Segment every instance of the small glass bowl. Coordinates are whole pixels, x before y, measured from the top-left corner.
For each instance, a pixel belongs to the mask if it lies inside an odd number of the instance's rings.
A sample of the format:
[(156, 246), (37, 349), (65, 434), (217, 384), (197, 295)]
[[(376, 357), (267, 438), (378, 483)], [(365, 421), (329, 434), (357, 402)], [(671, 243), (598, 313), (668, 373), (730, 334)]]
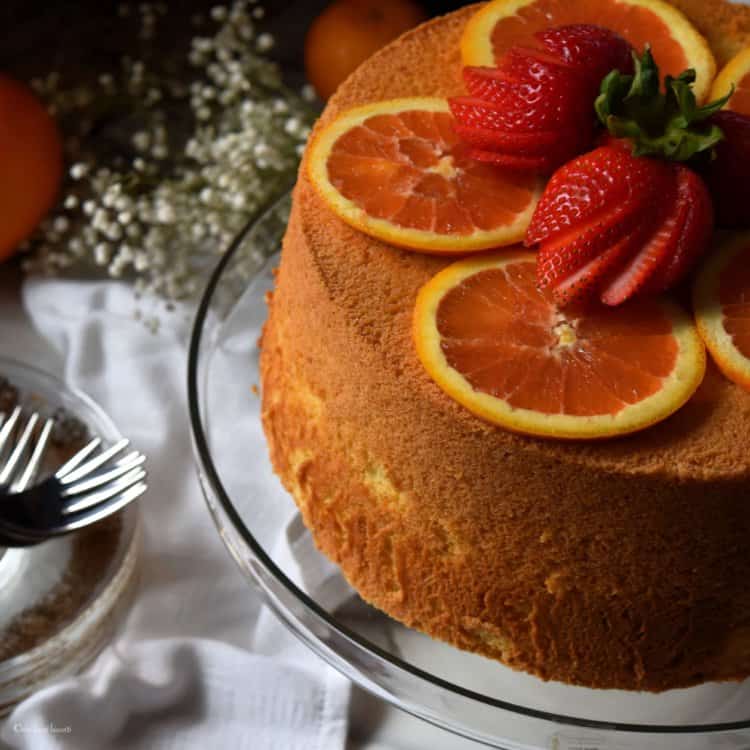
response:
[[(544, 681), (485, 658), (459, 650), (406, 627), (364, 603), (353, 590), (344, 602), (321, 596), (280, 544), (297, 513), (293, 500), (274, 477), (260, 423), (258, 351), (258, 334), (266, 315), (265, 294), (273, 285), (273, 273), (290, 203), (288, 195), (240, 235), (218, 265), (208, 285), (195, 320), (189, 358), (189, 404), (196, 459), (204, 493), (222, 539), (239, 566), (280, 619), (318, 655), (362, 687), (399, 708), (447, 730), (492, 747), (510, 750), (705, 750), (709, 748), (750, 748), (750, 683), (713, 683), (658, 694), (589, 689)], [(307, 554), (321, 556), (310, 542)], [(339, 574), (338, 587), (345, 590), (347, 584)]]
[[(45, 685), (80, 671), (94, 658), (109, 640), (128, 609), (137, 583), (137, 563), (139, 547), (139, 528), (137, 507), (131, 506), (121, 513), (75, 534), (50, 540), (38, 546), (4, 550), (0, 562), (0, 716), (8, 714), (18, 702)], [(121, 436), (111, 419), (90, 397), (35, 367), (0, 356), (0, 372), (19, 392), (19, 402), (28, 409), (50, 416), (60, 409), (84, 423), (90, 434), (100, 436), (106, 445), (115, 443)], [(51, 446), (42, 471), (50, 472), (64, 460)]]

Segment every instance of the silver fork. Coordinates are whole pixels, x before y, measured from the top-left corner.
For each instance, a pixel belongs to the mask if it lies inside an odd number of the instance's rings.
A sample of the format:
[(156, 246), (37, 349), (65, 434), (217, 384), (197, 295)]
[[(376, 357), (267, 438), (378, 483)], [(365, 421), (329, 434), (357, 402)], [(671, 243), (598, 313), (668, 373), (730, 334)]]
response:
[[(48, 417), (36, 438), (31, 455), (23, 468), (21, 463), (35, 436), (35, 429), (40, 418), (39, 413), (33, 413), (22, 430), (21, 428), (22, 411), (20, 406), (16, 406), (10, 416), (6, 418), (5, 414), (0, 413), (0, 495), (9, 492), (18, 493), (26, 489), (35, 479), (44, 456), (51, 432), (55, 422)], [(20, 438), (13, 445), (13, 435), (20, 430)], [(2, 456), (10, 450), (6, 462), (2, 464)]]
[[(137, 451), (122, 455), (129, 443), (126, 438), (103, 450), (101, 438), (94, 438), (49, 478), (33, 487), (29, 486), (38, 472), (54, 421), (47, 419), (35, 439), (35, 429), (39, 421), (39, 415), (32, 415), (22, 430), (20, 410), (16, 409), (7, 419), (0, 418), (0, 456), (11, 451), (4, 463), (0, 459), (0, 544), (7, 546), (24, 546), (41, 542), (50, 537), (69, 533), (101, 520), (117, 512), (146, 492), (145, 456)], [(18, 441), (11, 446), (11, 435), (20, 433)], [(22, 459), (30, 453), (24, 467)]]

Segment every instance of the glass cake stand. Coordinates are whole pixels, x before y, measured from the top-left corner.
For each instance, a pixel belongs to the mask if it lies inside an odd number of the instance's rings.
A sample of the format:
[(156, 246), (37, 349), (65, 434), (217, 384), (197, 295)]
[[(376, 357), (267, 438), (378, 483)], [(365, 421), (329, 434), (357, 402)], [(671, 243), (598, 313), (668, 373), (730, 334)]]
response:
[(750, 748), (750, 680), (740, 683), (714, 683), (657, 694), (590, 689), (543, 681), (480, 656), (464, 652), (409, 629), (363, 602), (315, 548), (300, 522), (292, 498), (286, 494), (272, 472), (259, 419), (258, 335), (266, 314), (265, 292), (272, 287), (274, 269), (289, 207), (287, 195), (238, 237), (214, 271), (198, 311), (191, 340), (188, 377), (190, 414), (199, 475), (208, 505), (225, 545), (249, 580), (259, 589), (276, 615), (311, 649), (355, 683), (398, 708), (454, 733), (489, 746), (511, 750), (693, 750)]

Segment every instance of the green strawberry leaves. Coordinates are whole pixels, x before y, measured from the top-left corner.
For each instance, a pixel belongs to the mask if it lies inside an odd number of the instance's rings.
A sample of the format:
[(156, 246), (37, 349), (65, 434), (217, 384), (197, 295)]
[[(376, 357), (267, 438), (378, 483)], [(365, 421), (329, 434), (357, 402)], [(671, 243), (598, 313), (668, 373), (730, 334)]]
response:
[(634, 53), (635, 70), (633, 75), (625, 75), (616, 70), (611, 71), (602, 81), (599, 95), (594, 103), (598, 118), (613, 136), (620, 138), (629, 138), (633, 143), (633, 155), (638, 156), (654, 156), (684, 163), (701, 153), (712, 155), (714, 146), (724, 137), (720, 128), (705, 121), (713, 114), (722, 108), (733, 93), (702, 106), (698, 106), (692, 88), (696, 76), (693, 69), (685, 70), (678, 77), (666, 76), (662, 90), (658, 69), (648, 45), (640, 58)]

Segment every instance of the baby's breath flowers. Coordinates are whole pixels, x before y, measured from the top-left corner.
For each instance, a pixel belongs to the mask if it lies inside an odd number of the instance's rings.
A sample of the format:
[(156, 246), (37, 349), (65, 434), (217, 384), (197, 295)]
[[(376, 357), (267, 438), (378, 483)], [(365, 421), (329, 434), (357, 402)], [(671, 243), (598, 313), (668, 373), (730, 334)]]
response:
[(206, 20), (196, 16), (193, 23), (202, 32), (192, 38), (184, 60), (161, 60), (158, 53), (159, 24), (169, 12), (162, 3), (120, 4), (118, 12), (123, 19), (139, 16), (139, 38), (155, 50), (147, 60), (124, 54), (118, 71), (100, 71), (94, 80), (66, 86), (56, 71), (31, 83), (57, 118), (65, 136), (69, 167), (59, 204), (27, 244), (26, 269), (47, 275), (96, 268), (111, 277), (133, 278), (138, 294), (155, 294), (170, 301), (189, 298), (198, 292), (215, 255), (223, 252), (240, 228), (292, 180), (314, 116), (312, 91), (306, 87), (300, 95), (285, 86), (277, 66), (265, 56), (275, 43), (270, 33), (257, 33), (257, 22), (264, 17), (263, 8), (245, 0), (238, 0), (230, 6), (214, 6)]

